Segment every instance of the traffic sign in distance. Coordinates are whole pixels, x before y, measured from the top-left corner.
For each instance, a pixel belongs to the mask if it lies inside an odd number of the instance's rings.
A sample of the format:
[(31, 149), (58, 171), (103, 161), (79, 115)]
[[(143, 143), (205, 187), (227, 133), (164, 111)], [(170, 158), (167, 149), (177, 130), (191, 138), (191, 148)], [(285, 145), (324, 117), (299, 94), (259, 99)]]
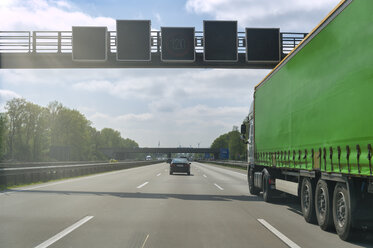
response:
[(280, 29), (276, 28), (269, 28), (265, 29), (255, 28), (246, 28), (246, 60), (249, 62), (278, 62), (281, 60), (280, 37)]
[(103, 61), (107, 59), (107, 27), (94, 27), (80, 26), (72, 27), (72, 60), (77, 61)]
[(221, 62), (234, 62), (238, 61), (238, 48), (237, 25), (237, 21), (204, 21), (204, 61)]
[(161, 44), (161, 60), (167, 62), (195, 62), (195, 47), (194, 43), (195, 37), (195, 30), (193, 26), (193, 28), (185, 27), (162, 27), (161, 30), (162, 39)]
[(116, 20), (116, 30), (117, 38), (116, 36), (117, 52), (117, 61), (151, 61), (151, 24), (150, 20)]

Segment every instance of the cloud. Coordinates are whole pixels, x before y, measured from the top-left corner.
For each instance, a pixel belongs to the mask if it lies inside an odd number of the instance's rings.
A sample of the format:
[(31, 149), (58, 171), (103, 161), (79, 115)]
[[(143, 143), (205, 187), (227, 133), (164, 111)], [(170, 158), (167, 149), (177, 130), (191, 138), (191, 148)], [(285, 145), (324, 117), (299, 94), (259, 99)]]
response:
[(158, 23), (159, 24), (163, 23), (162, 22), (162, 19), (160, 14), (159, 13), (155, 13), (154, 15), (156, 19), (156, 20)]
[(13, 98), (18, 98), (21, 96), (15, 92), (8, 90), (4, 90), (0, 89), (0, 102), (6, 101)]
[(15, 98), (20, 98), (21, 96), (15, 92), (13, 91), (8, 90), (0, 89), (0, 112), (5, 112), (5, 105), (7, 101), (12, 99)]
[(212, 16), (217, 19), (226, 20), (238, 20), (238, 23), (241, 28), (248, 27), (280, 27), (282, 31), (310, 32), (323, 18), (329, 12), (341, 1), (339, 0), (314, 0), (310, 1), (306, 0), (276, 0), (274, 1), (266, 0), (187, 0), (185, 7), (188, 12), (199, 14), (207, 14)]
[(136, 114), (128, 114), (117, 116), (96, 112), (91, 114), (87, 114), (87, 118), (92, 121), (95, 126), (100, 129), (109, 126), (120, 131), (123, 136), (136, 140), (142, 146), (156, 146), (160, 140), (162, 146), (187, 146), (191, 145), (195, 147), (199, 141), (203, 147), (209, 147), (211, 143), (218, 135), (231, 130), (233, 125), (239, 125), (248, 112), (248, 107), (216, 107), (199, 104), (191, 107), (180, 106), (177, 111), (171, 112), (161, 112), (159, 113), (151, 112)]
[(70, 31), (72, 26), (107, 26), (111, 30), (115, 30), (115, 21), (113, 18), (100, 16), (97, 17), (91, 16), (79, 10), (67, 1), (37, 0), (1, 0), (0, 7), (0, 30), (17, 30), (28, 31), (39, 30), (37, 31), (46, 30), (56, 31), (63, 30)]

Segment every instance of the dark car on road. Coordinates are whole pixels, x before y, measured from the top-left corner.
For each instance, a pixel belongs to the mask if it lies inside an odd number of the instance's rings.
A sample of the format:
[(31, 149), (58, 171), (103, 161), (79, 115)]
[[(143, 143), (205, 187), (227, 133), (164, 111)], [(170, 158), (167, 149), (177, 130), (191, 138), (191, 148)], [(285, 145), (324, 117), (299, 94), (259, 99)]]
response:
[(170, 164), (170, 175), (171, 175), (175, 172), (184, 172), (188, 174), (186, 175), (190, 175), (190, 162), (185, 158), (173, 158)]

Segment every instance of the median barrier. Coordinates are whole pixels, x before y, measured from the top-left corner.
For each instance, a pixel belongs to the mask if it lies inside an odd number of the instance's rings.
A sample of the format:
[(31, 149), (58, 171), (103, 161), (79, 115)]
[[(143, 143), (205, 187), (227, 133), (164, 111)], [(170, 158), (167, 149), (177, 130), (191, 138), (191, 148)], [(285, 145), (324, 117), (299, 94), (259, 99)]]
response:
[(102, 162), (98, 163), (76, 162), (72, 164), (66, 163), (61, 163), (52, 165), (44, 163), (33, 163), (33, 166), (13, 166), (4, 168), (0, 168), (0, 187), (4, 188), (17, 185), (29, 184), (39, 182), (45, 182), (65, 178), (75, 177), (99, 173), (105, 172), (125, 169), (157, 163), (161, 161), (128, 161), (126, 162), (107, 163)]

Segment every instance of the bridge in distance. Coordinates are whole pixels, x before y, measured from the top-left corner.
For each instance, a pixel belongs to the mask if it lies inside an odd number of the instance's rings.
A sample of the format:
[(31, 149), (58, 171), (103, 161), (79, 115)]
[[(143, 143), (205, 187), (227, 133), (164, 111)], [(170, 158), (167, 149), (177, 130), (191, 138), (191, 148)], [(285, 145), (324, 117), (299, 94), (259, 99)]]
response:
[(121, 159), (126, 158), (128, 154), (138, 153), (151, 154), (167, 154), (168, 158), (171, 158), (171, 154), (182, 153), (205, 153), (214, 154), (214, 157), (219, 157), (219, 150), (208, 148), (193, 148), (189, 147), (167, 148), (154, 148), (144, 147), (140, 148), (101, 148), (100, 151), (106, 155), (106, 156), (117, 159)]

